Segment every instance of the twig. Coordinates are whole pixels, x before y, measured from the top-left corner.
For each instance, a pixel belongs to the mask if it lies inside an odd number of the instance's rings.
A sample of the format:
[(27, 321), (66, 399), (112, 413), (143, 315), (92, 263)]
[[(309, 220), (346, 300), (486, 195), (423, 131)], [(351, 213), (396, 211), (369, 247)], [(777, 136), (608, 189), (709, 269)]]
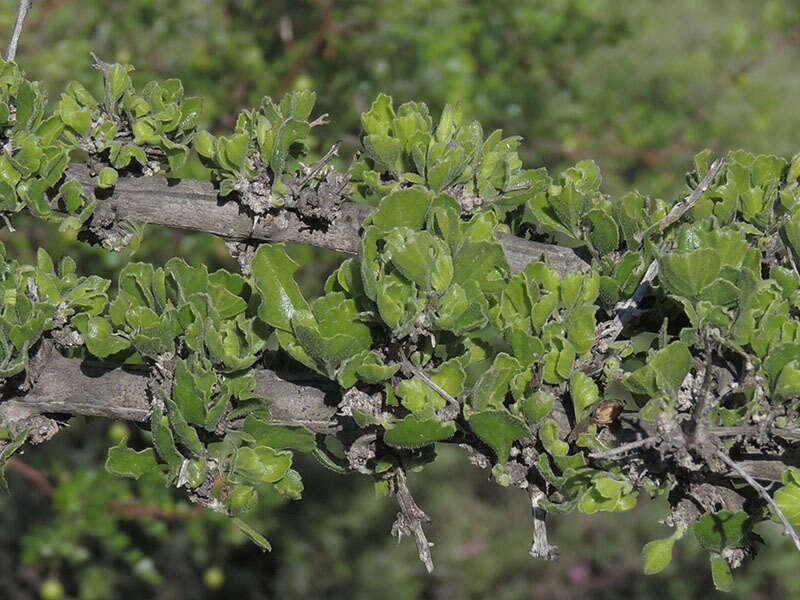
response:
[(135, 500), (120, 499), (112, 501), (109, 506), (109, 509), (122, 517), (133, 519), (143, 517), (153, 517), (158, 519), (169, 520), (182, 519), (200, 515), (206, 512), (205, 508), (201, 506), (187, 506), (185, 510), (174, 510), (166, 509), (153, 505), (145, 505)]
[(397, 536), (399, 542), (403, 536), (414, 536), (416, 543), (419, 557), (429, 573), (435, 570), (430, 549), (432, 545), (427, 539), (423, 529), (422, 522), (429, 523), (431, 519), (415, 502), (408, 487), (404, 468), (401, 466), (395, 470), (395, 482), (396, 488), (395, 493), (401, 512), (398, 513), (391, 530), (392, 535)]
[(413, 365), (406, 357), (404, 353), (400, 355), (404, 368), (422, 381), (437, 393), (443, 397), (448, 403), (456, 407), (460, 410), (460, 402), (435, 382), (421, 369)]
[(643, 438), (636, 441), (624, 444), (611, 449), (590, 454), (590, 458), (600, 459), (603, 458), (610, 458), (644, 446), (646, 446), (656, 441), (657, 437), (649, 436), (650, 437)]
[(706, 357), (705, 371), (703, 380), (692, 414), (695, 428), (693, 434), (695, 439), (701, 435), (705, 430), (705, 420), (709, 407), (711, 380), (712, 356), (712, 349), (707, 330), (704, 330), (704, 342)]
[(11, 457), (7, 464), (8, 468), (16, 472), (26, 479), (27, 479), (35, 485), (48, 497), (52, 496), (55, 491), (55, 487), (53, 485), (44, 474), (15, 457)]
[(658, 262), (655, 258), (650, 264), (637, 288), (629, 299), (617, 305), (614, 319), (609, 322), (598, 325), (595, 336), (598, 345), (609, 344), (615, 341), (629, 321), (641, 312), (638, 307), (645, 295), (651, 283), (657, 275), (659, 269)]
[(2, 217), (3, 221), (4, 221), (9, 232), (12, 233), (16, 232), (15, 228), (13, 226), (8, 218), (5, 214), (6, 213), (0, 213), (0, 217)]
[(32, 0), (19, 0), (16, 19), (12, 33), (6, 52), (6, 61), (12, 61), (15, 59), (17, 48), (21, 35), (25, 18), (29, 9), (31, 8)]
[(743, 425), (745, 426), (731, 426), (727, 427), (723, 426), (707, 428), (707, 433), (719, 437), (728, 437), (742, 435), (762, 435), (766, 433), (789, 440), (800, 440), (800, 430), (796, 430), (778, 427), (769, 427), (765, 430), (759, 426)]
[[(109, 510), (125, 518), (136, 518), (149, 516), (161, 519), (180, 519), (200, 515), (206, 510), (201, 507), (188, 507), (184, 511), (164, 509), (158, 506), (145, 504), (135, 499), (118, 499), (111, 502), (108, 506)], [(56, 488), (43, 473), (13, 456), (7, 463), (8, 468), (16, 472), (39, 488), (47, 497), (51, 497), (55, 494)]]
[(323, 168), (335, 157), (338, 155), (340, 144), (337, 142), (331, 146), (324, 156), (311, 167), (310, 167), (309, 171), (294, 187), (298, 190), (302, 188)]
[(540, 501), (546, 496), (537, 486), (529, 485), (529, 491), (532, 509), (533, 527), (533, 540), (529, 553), (532, 557), (542, 559), (549, 561), (557, 561), (559, 557), (559, 551), (558, 547), (549, 543), (546, 528), (546, 512), (539, 505)]
[(329, 123), (328, 119), (330, 114), (324, 113), (319, 116), (313, 121), (309, 122), (309, 127), (312, 128), (319, 126), (325, 125)]
[(297, 58), (279, 84), (276, 95), (279, 99), (289, 88), (308, 62), (320, 48), (324, 42), (325, 38), (333, 23), (332, 18), (335, 5), (335, 0), (328, 0), (324, 4), (324, 11), (319, 25), (305, 51)]
[(104, 75), (108, 75), (108, 68), (107, 63), (98, 57), (98, 56), (94, 51), (90, 51), (90, 55), (94, 62), (92, 65), (92, 67), (99, 71)]
[(732, 469), (738, 473), (772, 508), (784, 526), (785, 534), (789, 536), (795, 544), (796, 548), (800, 551), (800, 537), (790, 523), (780, 508), (764, 487), (759, 484), (753, 477), (742, 468), (725, 453), (717, 448), (716, 455)]
[(709, 188), (727, 160), (723, 157), (719, 157), (711, 163), (708, 171), (697, 186), (685, 200), (675, 205), (667, 215), (644, 231), (634, 235), (634, 239), (639, 243), (651, 231), (655, 229), (662, 231), (677, 221), (689, 210), (693, 207), (700, 198)]

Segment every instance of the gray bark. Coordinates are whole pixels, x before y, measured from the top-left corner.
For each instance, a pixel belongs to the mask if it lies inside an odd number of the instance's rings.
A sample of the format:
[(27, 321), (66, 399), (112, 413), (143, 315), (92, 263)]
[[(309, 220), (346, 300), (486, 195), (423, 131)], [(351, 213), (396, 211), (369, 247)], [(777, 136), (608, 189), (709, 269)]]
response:
[[(0, 401), (0, 422), (8, 425), (20, 419), (31, 419), (42, 414), (61, 414), (95, 416), (139, 422), (148, 421), (150, 414), (150, 403), (147, 390), (147, 371), (142, 367), (121, 367), (66, 358), (55, 352), (48, 359), (31, 390), (23, 395), (4, 398)], [(338, 404), (342, 401), (342, 390), (336, 383), (319, 376), (300, 376), (276, 373), (269, 370), (257, 370), (256, 375), (256, 394), (268, 400), (273, 422), (280, 424), (301, 424), (317, 434), (335, 434), (343, 429), (337, 417)], [(797, 456), (791, 454), (786, 456), (752, 456), (738, 464), (752, 476), (763, 480), (780, 481), (787, 464), (797, 464)], [(614, 431), (606, 429), (604, 441), (612, 445), (618, 445), (636, 438), (641, 432), (644, 424), (635, 419), (622, 418)], [(738, 479), (736, 473), (730, 472), (728, 476)], [(557, 403), (556, 410), (562, 409)]]
[[(7, 422), (41, 413), (95, 416), (141, 422), (149, 420), (151, 409), (147, 389), (147, 370), (140, 367), (121, 367), (66, 358), (54, 351), (29, 392), (23, 395), (6, 399), (0, 403), (0, 422)], [(258, 370), (256, 374), (256, 394), (268, 400), (273, 422), (282, 423), (302, 424), (317, 433), (334, 434), (340, 427), (336, 419), (337, 404), (341, 399), (339, 388), (335, 383), (320, 378), (283, 375), (267, 370)]]
[[(347, 201), (342, 202), (335, 220), (325, 230), (310, 227), (294, 212), (287, 210), (281, 212), (282, 219), (253, 218), (241, 210), (237, 202), (221, 198), (211, 182), (186, 179), (171, 179), (163, 177), (120, 177), (112, 193), (94, 189), (94, 179), (86, 165), (73, 164), (68, 167), (67, 176), (78, 180), (86, 194), (97, 191), (98, 199), (96, 215), (193, 231), (202, 231), (233, 240), (249, 240), (302, 243), (355, 255), (359, 251), (361, 223), (375, 208)], [(522, 239), (508, 234), (500, 233), (498, 237), (514, 273), (518, 273), (531, 261), (546, 255), (553, 267), (563, 275), (576, 270), (586, 270), (589, 266), (571, 249)]]

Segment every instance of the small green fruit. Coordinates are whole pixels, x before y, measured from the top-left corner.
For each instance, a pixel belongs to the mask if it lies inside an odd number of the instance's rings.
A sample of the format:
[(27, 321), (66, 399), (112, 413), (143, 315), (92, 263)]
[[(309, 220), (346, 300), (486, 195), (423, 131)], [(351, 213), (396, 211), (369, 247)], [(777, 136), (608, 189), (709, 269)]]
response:
[(109, 428), (108, 433), (109, 439), (113, 442), (117, 444), (124, 439), (128, 438), (130, 434), (130, 429), (125, 423), (117, 421), (112, 424)]
[(217, 566), (212, 566), (207, 568), (204, 574), (204, 582), (207, 588), (212, 589), (217, 589), (223, 586), (225, 578), (223, 570)]
[(42, 584), (39, 590), (40, 597), (44, 600), (58, 600), (63, 598), (65, 592), (63, 586), (59, 580), (53, 577), (48, 577)]

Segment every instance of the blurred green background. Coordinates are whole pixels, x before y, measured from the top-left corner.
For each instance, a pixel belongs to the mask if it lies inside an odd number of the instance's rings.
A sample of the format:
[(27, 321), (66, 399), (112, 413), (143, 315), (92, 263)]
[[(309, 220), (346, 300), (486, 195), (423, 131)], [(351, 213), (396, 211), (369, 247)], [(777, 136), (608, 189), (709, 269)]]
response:
[[(800, 149), (800, 3), (796, 0), (674, 0), (670, 2), (593, 0), (338, 0), (37, 0), (28, 18), (17, 59), (29, 77), (45, 81), (52, 101), (72, 78), (98, 91), (101, 77), (90, 68), (90, 50), (107, 61), (131, 62), (139, 86), (152, 78), (180, 77), (188, 94), (205, 96), (204, 126), (217, 133), (231, 129), (239, 109), (293, 89), (311, 88), (318, 92), (318, 111), (330, 113), (330, 125), (314, 130), (313, 151), (320, 156), (334, 141), (342, 142), (341, 163), (346, 167), (358, 145), (359, 116), (381, 90), (397, 101), (425, 100), (436, 115), (446, 102), (462, 102), (467, 116), (524, 138), (521, 155), (528, 167), (546, 166), (557, 171), (582, 158), (594, 158), (603, 170), (605, 192), (616, 195), (633, 188), (655, 197), (677, 197), (694, 154), (707, 146), (717, 153), (742, 146), (750, 151), (790, 155)], [(122, 435), (142, 435), (126, 424), (73, 419), (72, 426), (50, 443), (26, 451), (7, 473), (13, 497), (0, 497), (0, 599), (25, 600), (46, 596), (98, 600), (123, 598), (188, 599), (344, 598), (423, 599), (499, 598), (697, 598), (715, 595), (705, 554), (688, 538), (676, 546), (676, 558), (664, 573), (644, 577), (639, 553), (645, 543), (669, 531), (656, 521), (665, 514), (665, 504), (644, 500), (630, 513), (594, 516), (568, 515), (550, 518), (550, 534), (563, 553), (559, 564), (545, 564), (529, 558), (530, 518), (526, 494), (497, 487), (456, 448), (439, 448), (440, 460), (409, 480), (418, 502), (431, 515), (436, 571), (427, 577), (410, 539), (397, 543), (388, 533), (395, 511), (392, 499), (375, 498), (370, 480), (339, 476), (300, 456), (296, 457), (306, 485), (303, 501), (266, 500), (251, 521), (269, 536), (274, 552), (263, 555), (221, 516), (197, 512), (176, 493), (144, 478), (137, 482), (114, 480), (101, 469), (107, 447)], [(760, 530), (768, 543), (755, 562), (737, 571), (734, 598), (766, 599), (800, 597), (797, 554), (774, 526)], [(74, 255), (83, 271), (111, 277), (131, 256), (85, 247), (50, 226), (18, 216), (16, 235), (0, 232), (10, 254), (29, 261), (40, 245), (56, 256)], [(214, 267), (236, 268), (220, 240), (152, 227), (135, 258), (160, 264), (173, 255)], [(292, 247), (303, 289), (313, 297), (340, 257), (304, 247)], [(0, 38), (12, 29), (17, 0), (0, 0)], [(197, 163), (182, 174), (203, 177)]]

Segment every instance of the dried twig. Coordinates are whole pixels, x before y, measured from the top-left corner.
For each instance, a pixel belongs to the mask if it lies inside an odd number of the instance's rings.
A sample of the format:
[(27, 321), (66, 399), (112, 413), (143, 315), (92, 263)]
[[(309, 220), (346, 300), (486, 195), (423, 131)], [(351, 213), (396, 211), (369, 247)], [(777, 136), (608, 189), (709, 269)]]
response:
[(338, 156), (338, 152), (340, 144), (337, 142), (328, 150), (324, 156), (311, 167), (310, 167), (308, 172), (294, 187), (299, 190), (303, 187), (327, 165), (334, 157)]
[(656, 437), (652, 436), (640, 439), (633, 442), (627, 443), (608, 450), (591, 453), (590, 458), (600, 459), (605, 458), (610, 458), (644, 446), (648, 446), (656, 441)]
[(629, 321), (640, 313), (639, 306), (649, 288), (650, 284), (658, 274), (658, 260), (653, 260), (649, 266), (637, 288), (629, 299), (616, 305), (616, 313), (613, 320), (598, 325), (595, 336), (598, 345), (606, 345), (615, 341)]
[(4, 222), (9, 232), (12, 233), (16, 232), (15, 228), (13, 226), (8, 218), (5, 214), (6, 213), (0, 213), (0, 216)]
[(414, 536), (416, 543), (419, 557), (430, 574), (433, 570), (434, 566), (430, 549), (432, 545), (427, 539), (422, 524), (430, 522), (430, 518), (415, 502), (408, 487), (404, 468), (400, 467), (395, 470), (394, 480), (396, 488), (395, 493), (400, 509), (390, 532), (400, 540), (405, 536)]
[(764, 487), (759, 484), (756, 480), (725, 453), (718, 449), (715, 454), (732, 469), (738, 473), (770, 506), (781, 521), (784, 527), (785, 534), (789, 536), (795, 544), (796, 548), (800, 551), (800, 537), (790, 523), (780, 508)]
[(663, 231), (668, 227), (680, 219), (687, 211), (691, 209), (709, 188), (727, 160), (723, 157), (719, 157), (712, 162), (708, 171), (698, 185), (684, 201), (676, 204), (667, 215), (646, 230), (634, 235), (634, 239), (640, 243), (648, 233), (656, 229)]
[(6, 52), (6, 61), (12, 61), (15, 59), (17, 48), (21, 35), (25, 18), (32, 4), (32, 0), (19, 0), (16, 19), (12, 33)]
[[(648, 289), (650, 284), (657, 276), (659, 267), (657, 260), (652, 260), (641, 282), (630, 299), (617, 305), (614, 319), (598, 326), (596, 332), (595, 337), (599, 345), (606, 345), (614, 342), (629, 321), (640, 313), (639, 305)], [(682, 217), (687, 211), (693, 207), (702, 195), (710, 186), (725, 163), (725, 157), (720, 157), (713, 161), (708, 171), (699, 184), (685, 200), (675, 205), (669, 214), (646, 230), (635, 235), (634, 238), (639, 242), (651, 231), (655, 229), (662, 231)], [(663, 244), (661, 251), (666, 250)]]
[(745, 425), (741, 426), (721, 426), (707, 427), (706, 433), (719, 437), (729, 437), (742, 435), (747, 436), (761, 436), (765, 434), (772, 435), (789, 440), (800, 440), (800, 430), (778, 427), (769, 426), (765, 428), (759, 425)]
[(559, 556), (559, 551), (558, 547), (549, 543), (547, 535), (546, 524), (546, 512), (539, 505), (540, 501), (545, 498), (545, 494), (537, 486), (529, 485), (529, 491), (532, 509), (533, 527), (533, 540), (529, 553), (532, 557), (552, 561), (558, 560)]
[(99, 71), (105, 75), (108, 75), (108, 66), (106, 62), (99, 58), (99, 57), (94, 51), (90, 51), (90, 55), (94, 62), (93, 61), (92, 67)]
[(692, 415), (695, 427), (693, 437), (697, 439), (705, 430), (705, 419), (708, 413), (710, 402), (710, 396), (712, 361), (712, 348), (707, 330), (704, 330), (704, 343), (706, 355), (706, 360), (704, 377), (694, 406)]

